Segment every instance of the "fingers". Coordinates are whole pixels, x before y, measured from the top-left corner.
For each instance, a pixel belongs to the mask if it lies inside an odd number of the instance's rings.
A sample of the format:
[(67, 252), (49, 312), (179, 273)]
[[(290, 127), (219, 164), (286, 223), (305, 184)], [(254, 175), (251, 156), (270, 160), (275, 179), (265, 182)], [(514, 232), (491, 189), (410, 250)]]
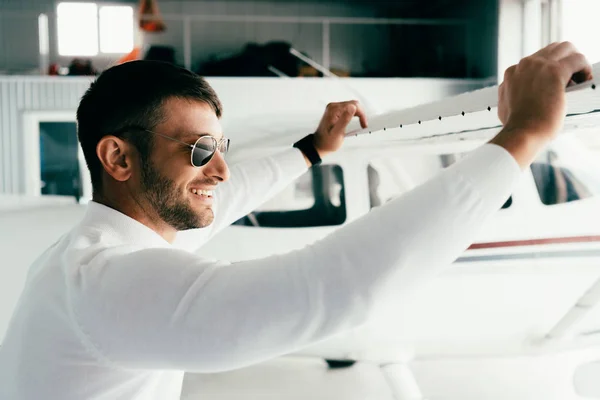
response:
[(577, 48), (570, 42), (562, 42), (554, 46), (548, 50), (547, 57), (554, 60), (560, 60), (572, 54), (578, 53)]
[(510, 80), (516, 69), (516, 65), (513, 65), (505, 70), (504, 77), (504, 82), (508, 82)]
[[(542, 63), (553, 62), (557, 62), (553, 68), (556, 67), (556, 72), (565, 86), (586, 81), (592, 79), (592, 68), (585, 58), (571, 42), (555, 42), (543, 48), (533, 55), (522, 60), (519, 64), (519, 69), (523, 63), (535, 64), (538, 68), (541, 67), (540, 61), (547, 60)], [(513, 66), (506, 70), (504, 78), (505, 82), (509, 81), (518, 66)]]
[(557, 42), (549, 45), (537, 53), (538, 55), (548, 59), (558, 61), (560, 66), (561, 78), (565, 85), (573, 83), (580, 83), (588, 80), (592, 78), (592, 68), (585, 58), (571, 42)]
[(353, 100), (349, 101), (334, 103), (329, 103), (325, 111), (324, 120), (330, 121), (329, 126), (333, 125), (336, 126), (341, 122), (337, 119), (343, 117), (346, 119), (347, 115), (345, 114), (350, 114), (349, 120), (345, 123), (344, 127), (351, 121), (354, 116), (358, 117), (362, 128), (367, 128), (367, 118), (363, 107), (357, 100)]
[(531, 56), (542, 57), (554, 60), (559, 60), (573, 53), (578, 52), (575, 46), (570, 42), (567, 41), (563, 42), (554, 42), (544, 47)]
[(368, 126), (366, 114), (364, 109), (360, 103), (356, 101), (356, 110), (354, 114), (354, 115), (358, 117), (360, 122), (361, 128), (365, 128)]
[(554, 42), (550, 44), (537, 51), (537, 52), (532, 55), (534, 56), (544, 56), (551, 53), (555, 48), (561, 44), (561, 42)]
[(332, 129), (332, 132), (339, 132), (337, 131), (345, 132), (345, 129), (357, 112), (358, 108), (355, 104), (347, 104), (342, 108), (340, 110), (340, 114)]
[(563, 58), (559, 61), (561, 73), (561, 77), (565, 85), (571, 81), (571, 79), (577, 83), (584, 82), (592, 78), (592, 68), (585, 57), (585, 56), (580, 53), (574, 53)]

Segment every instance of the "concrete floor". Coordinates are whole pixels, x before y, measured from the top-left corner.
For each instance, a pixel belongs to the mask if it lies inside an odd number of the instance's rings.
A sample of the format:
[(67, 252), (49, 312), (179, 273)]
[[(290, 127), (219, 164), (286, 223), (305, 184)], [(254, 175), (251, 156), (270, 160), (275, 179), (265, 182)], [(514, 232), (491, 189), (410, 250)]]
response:
[(350, 368), (330, 370), (323, 360), (295, 357), (284, 357), (258, 365), (230, 372), (215, 374), (186, 374), (183, 387), (182, 400), (271, 400), (275, 399), (296, 400), (329, 400), (333, 399), (354, 400), (372, 399), (377, 400), (394, 400), (384, 376), (377, 365), (365, 363), (357, 363)]

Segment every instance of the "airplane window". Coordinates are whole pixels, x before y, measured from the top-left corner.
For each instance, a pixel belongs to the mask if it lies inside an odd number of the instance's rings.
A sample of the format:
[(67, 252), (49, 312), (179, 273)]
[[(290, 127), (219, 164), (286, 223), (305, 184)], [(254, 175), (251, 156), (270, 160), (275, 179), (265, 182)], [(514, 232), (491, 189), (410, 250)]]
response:
[(393, 176), (393, 168), (383, 163), (374, 162), (368, 165), (367, 170), (368, 183), (370, 206), (371, 209), (386, 203), (396, 197), (397, 197), (408, 189), (406, 186), (396, 181)]
[(341, 225), (346, 219), (346, 208), (342, 168), (338, 165), (320, 165), (312, 168), (277, 196), (254, 211), (234, 223), (234, 225), (262, 227), (272, 227), (287, 228)]
[(560, 204), (588, 198), (600, 193), (600, 178), (588, 173), (572, 164), (572, 168), (568, 168), (557, 152), (550, 150), (537, 159), (531, 166), (531, 169), (540, 198), (543, 204), (548, 205)]

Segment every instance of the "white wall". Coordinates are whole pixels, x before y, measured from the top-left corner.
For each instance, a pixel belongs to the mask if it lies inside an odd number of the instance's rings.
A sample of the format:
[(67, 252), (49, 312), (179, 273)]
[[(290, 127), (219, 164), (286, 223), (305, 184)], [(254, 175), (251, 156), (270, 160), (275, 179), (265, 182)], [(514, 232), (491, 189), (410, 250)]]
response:
[(0, 9), (0, 74), (21, 71), (32, 71), (37, 72), (39, 65), (39, 59), (38, 24), (38, 18), (36, 13), (30, 13), (24, 14), (21, 12), (4, 10)]
[(499, 15), (498, 61), (498, 75), (500, 82), (503, 78), (504, 71), (510, 66), (519, 62), (520, 59), (533, 53), (543, 46), (541, 0), (500, 0)]
[(523, 9), (522, 0), (500, 0), (499, 27), (498, 69), (498, 75), (500, 82), (503, 78), (503, 72), (510, 66), (518, 62), (523, 55), (523, 37), (522, 33), (523, 17)]

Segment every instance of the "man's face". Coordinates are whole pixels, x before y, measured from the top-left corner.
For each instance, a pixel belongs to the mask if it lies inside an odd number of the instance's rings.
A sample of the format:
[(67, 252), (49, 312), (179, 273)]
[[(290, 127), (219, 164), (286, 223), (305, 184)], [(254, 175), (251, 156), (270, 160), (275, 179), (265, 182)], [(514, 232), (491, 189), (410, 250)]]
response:
[[(190, 164), (191, 148), (158, 135), (154, 135), (152, 149), (145, 165), (141, 165), (140, 175), (142, 196), (147, 200), (162, 220), (177, 230), (200, 228), (210, 225), (214, 218), (212, 207), (214, 196), (214, 190), (218, 184), (228, 179), (229, 171), (222, 154), (217, 151), (209, 162), (198, 169)], [(166, 117), (165, 121), (154, 128), (155, 132), (168, 136), (191, 145), (201, 136), (209, 134), (219, 140), (223, 136), (220, 122), (212, 108), (204, 103), (175, 98), (167, 101), (162, 108)]]

